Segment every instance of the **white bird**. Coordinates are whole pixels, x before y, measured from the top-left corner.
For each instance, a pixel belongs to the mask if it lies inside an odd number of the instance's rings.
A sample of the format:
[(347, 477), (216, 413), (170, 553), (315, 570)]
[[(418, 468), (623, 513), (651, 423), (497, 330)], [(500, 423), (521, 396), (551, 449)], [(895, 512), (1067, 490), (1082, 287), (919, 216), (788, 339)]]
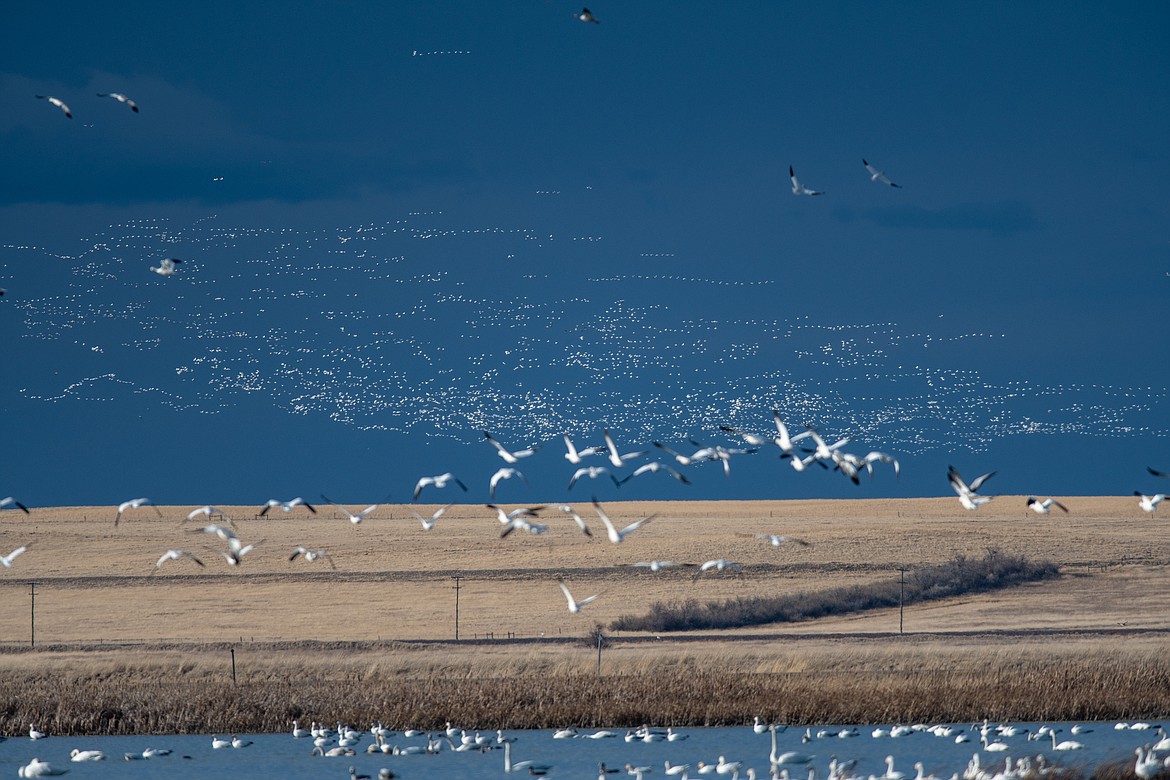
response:
[(593, 446), (579, 450), (574, 445), (569, 436), (566, 433), (563, 437), (566, 445), (565, 459), (574, 465), (579, 465), (586, 456), (599, 454), (606, 451), (605, 446)]
[(68, 770), (54, 767), (49, 763), (41, 761), (34, 757), (29, 764), (18, 768), (18, 776), (25, 778), (33, 778), (38, 777), (62, 775), (68, 772)]
[(1052, 730), (1050, 734), (1052, 742), (1052, 750), (1057, 751), (1066, 751), (1084, 749), (1083, 743), (1073, 740), (1069, 740), (1057, 742), (1056, 730)]
[(647, 451), (632, 452), (623, 454), (619, 454), (616, 446), (608, 430), (603, 431), (604, 439), (609, 461), (616, 468), (621, 468), (629, 461), (646, 455)]
[(724, 559), (717, 559), (707, 561), (701, 565), (691, 580), (694, 581), (699, 575), (705, 572), (713, 570), (722, 572), (723, 571), (741, 572), (741, 568), (740, 564)]
[(753, 535), (755, 538), (767, 541), (773, 546), (778, 547), (786, 543), (790, 543), (806, 547), (811, 546), (809, 542), (801, 539), (784, 535), (758, 533)]
[(231, 739), (220, 739), (217, 735), (213, 735), (212, 744), (212, 749), (222, 749), (231, 747), (232, 743)]
[(1161, 502), (1167, 498), (1167, 494), (1163, 494), (1147, 495), (1143, 494), (1139, 491), (1134, 491), (1134, 495), (1138, 496), (1140, 500), (1139, 504), (1142, 510), (1148, 513), (1153, 513)]
[(557, 504), (555, 508), (571, 517), (577, 526), (585, 536), (592, 538), (592, 534), (581, 517), (572, 506), (565, 504)]
[(687, 565), (668, 560), (653, 560), (633, 563), (631, 566), (648, 568), (651, 572), (659, 572), (665, 569)]
[(71, 761), (76, 762), (106, 760), (106, 755), (103, 751), (91, 749), (89, 750), (81, 750), (76, 748), (71, 751)]
[(579, 20), (583, 22), (599, 24), (599, 20), (592, 14), (588, 8), (584, 8), (574, 16)]
[(1034, 497), (1027, 498), (1027, 506), (1038, 514), (1048, 514), (1053, 505), (1066, 513), (1069, 512), (1064, 505), (1052, 498), (1049, 498), (1042, 501)]
[(807, 432), (812, 439), (815, 445), (815, 455), (818, 459), (835, 461), (838, 450), (850, 441), (852, 437), (848, 436), (841, 438), (831, 445), (827, 444), (812, 426), (807, 426)]
[(782, 420), (778, 410), (773, 410), (773, 417), (777, 430), (777, 436), (773, 439), (773, 443), (777, 445), (784, 453), (793, 453), (795, 442), (799, 441), (812, 435), (808, 430), (791, 437), (785, 424)]
[(535, 535), (546, 533), (549, 529), (548, 525), (528, 521), (524, 516), (517, 516), (510, 520), (501, 533), (500, 538), (505, 538), (515, 530), (524, 530)]
[(978, 477), (969, 484), (965, 482), (953, 466), (948, 466), (948, 480), (958, 496), (962, 505), (969, 510), (974, 510), (990, 501), (990, 497), (977, 496), (976, 492), (984, 483), (998, 472), (989, 472)]
[(118, 507), (114, 525), (117, 526), (123, 513), (130, 509), (136, 509), (145, 506), (151, 506), (159, 517), (162, 517), (162, 513), (155, 507), (151, 503), (150, 498), (137, 498), (121, 503)]
[(633, 478), (648, 473), (655, 473), (659, 471), (665, 471), (676, 479), (685, 484), (691, 484), (685, 475), (663, 463), (655, 461), (641, 465), (631, 473), (617, 482), (619, 486)]
[(578, 601), (574, 599), (563, 580), (558, 580), (558, 584), (565, 596), (568, 603), (568, 608), (570, 612), (575, 614), (579, 612), (582, 607), (590, 603), (598, 598), (600, 594), (596, 594)]
[(172, 276), (177, 271), (177, 265), (183, 261), (176, 258), (165, 258), (160, 261), (159, 266), (150, 266), (149, 270), (166, 277)]
[(157, 561), (154, 568), (151, 573), (152, 575), (166, 562), (172, 560), (176, 561), (185, 558), (189, 558), (202, 568), (204, 566), (203, 562), (190, 552), (179, 550), (168, 550)]
[(10, 496), (0, 499), (0, 511), (9, 507), (14, 507), (30, 515), (30, 513), (26, 506)]
[(734, 455), (757, 453), (757, 449), (731, 449), (720, 446), (711, 447), (711, 460), (717, 460), (722, 461), (726, 477), (730, 477), (730, 458)]
[(72, 114), (68, 106), (60, 99), (52, 96), (40, 95), (34, 96), (39, 99), (44, 99), (61, 110), (67, 118), (72, 118)]
[(29, 736), (30, 740), (36, 740), (44, 738), (48, 736), (47, 734), (36, 729), (35, 724), (30, 724), (29, 731)]
[(521, 507), (505, 513), (501, 507), (493, 504), (487, 504), (486, 507), (496, 511), (499, 520), (502, 525), (506, 525), (518, 517), (538, 517), (538, 512), (544, 508), (543, 506), (533, 507)]
[(606, 528), (608, 537), (611, 542), (616, 544), (622, 542), (628, 536), (652, 520), (657, 515), (653, 515), (640, 519), (618, 531), (610, 519), (601, 507), (595, 496), (592, 501), (596, 511)]
[(381, 504), (376, 504), (368, 506), (356, 515), (343, 506), (329, 499), (322, 493), (322, 499), (328, 503), (340, 509), (347, 517), (352, 524), (359, 524), (371, 513)]
[(233, 736), (231, 740), (231, 744), (233, 748), (245, 748), (253, 744), (253, 742), (249, 740), (242, 740), (237, 736)]
[(311, 551), (302, 546), (298, 546), (289, 557), (289, 561), (293, 561), (298, 557), (303, 555), (306, 561), (312, 562), (318, 559), (324, 559), (328, 561), (332, 569), (337, 570), (333, 560), (326, 550), (322, 549)]
[(278, 507), (287, 513), (297, 506), (303, 506), (309, 510), (312, 514), (316, 514), (316, 509), (300, 497), (296, 497), (288, 501), (281, 501), (274, 499), (269, 499), (259, 513), (260, 516), (265, 516), (271, 508)]
[(97, 97), (108, 97), (116, 100), (121, 103), (125, 104), (130, 107), (133, 112), (138, 113), (139, 111), (138, 105), (132, 100), (125, 95), (120, 93), (97, 93)]
[(653, 441), (652, 444), (671, 455), (678, 462), (682, 465), (686, 466), (709, 461), (714, 459), (714, 454), (711, 448), (706, 447), (702, 447), (693, 454), (689, 456), (684, 455), (664, 445), (657, 441)]
[(796, 195), (808, 195), (812, 196), (825, 194), (821, 191), (817, 191), (809, 189), (802, 184), (797, 178), (791, 165), (790, 166), (790, 177), (792, 184), (792, 192)]
[(429, 518), (425, 518), (413, 510), (409, 511), (418, 519), (424, 530), (432, 530), (437, 521), (452, 504), (447, 504), (436, 510)]
[(504, 768), (505, 772), (521, 771), (527, 771), (534, 775), (541, 775), (546, 774), (552, 768), (551, 765), (538, 764), (534, 761), (528, 760), (513, 763), (511, 759), (511, 740), (504, 741)]
[(213, 534), (228, 543), (229, 551), (222, 553), (229, 565), (240, 565), (242, 557), (254, 548), (256, 544), (243, 545), (232, 530), (219, 525), (208, 525), (199, 530), (205, 533)]
[(717, 760), (716, 767), (716, 773), (721, 774), (737, 774), (743, 763), (739, 761), (728, 762), (723, 755), (719, 755)]
[(891, 181), (883, 172), (878, 170), (871, 165), (863, 158), (863, 164), (870, 175), (872, 181), (883, 183), (892, 187), (901, 188), (899, 185)]
[(511, 451), (506, 448), (491, 436), (489, 432), (484, 431), (484, 436), (497, 450), (499, 456), (510, 464), (516, 463), (519, 459), (531, 456), (539, 450), (539, 445), (534, 445), (522, 450)]
[(28, 545), (22, 545), (11, 552), (6, 556), (0, 556), (0, 563), (6, 568), (11, 568), (13, 562), (16, 557), (23, 553), (28, 549)]
[(1161, 759), (1158, 757), (1153, 749), (1146, 750), (1143, 746), (1139, 746), (1135, 752), (1137, 756), (1134, 769), (1134, 774), (1142, 780), (1150, 780), (1160, 774), (1165, 767)]
[(667, 741), (673, 742), (685, 740), (689, 738), (689, 734), (683, 734), (672, 731), (672, 728), (668, 726), (666, 736)]
[(228, 525), (234, 527), (234, 523), (230, 517), (225, 514), (222, 510), (212, 506), (204, 506), (193, 510), (185, 517), (188, 521), (193, 520), (197, 517), (202, 515), (210, 519), (214, 517), (221, 517), (226, 521)]
[(616, 486), (620, 486), (618, 480), (612, 475), (607, 467), (601, 466), (590, 466), (578, 469), (572, 476), (568, 484), (567, 489), (571, 489), (578, 480), (580, 478), (584, 476), (593, 479), (607, 474)]
[(690, 764), (676, 764), (672, 765), (668, 759), (664, 761), (664, 770), (667, 775), (682, 775), (686, 773), (686, 770), (690, 768)]
[(437, 476), (425, 476), (419, 479), (414, 489), (412, 500), (417, 501), (423, 488), (432, 485), (438, 488), (445, 488), (451, 481), (457, 485), (466, 493), (468, 489), (451, 471)]
[(505, 479), (510, 479), (514, 477), (519, 477), (526, 485), (529, 484), (525, 475), (517, 469), (508, 467), (502, 467), (494, 473), (490, 480), (489, 489), (489, 496), (494, 499), (494, 494), (497, 484)]

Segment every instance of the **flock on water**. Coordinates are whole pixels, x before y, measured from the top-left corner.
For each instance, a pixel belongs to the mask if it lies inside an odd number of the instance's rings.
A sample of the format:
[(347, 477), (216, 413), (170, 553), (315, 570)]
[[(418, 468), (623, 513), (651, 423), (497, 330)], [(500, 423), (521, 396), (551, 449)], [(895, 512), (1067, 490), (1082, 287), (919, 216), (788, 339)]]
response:
[[(644, 725), (636, 729), (587, 731), (570, 726), (551, 731), (551, 739), (621, 740), (630, 745), (621, 768), (598, 764), (597, 780), (606, 780), (611, 775), (624, 775), (641, 780), (660, 771), (657, 764), (641, 762), (636, 744), (672, 744), (671, 757), (662, 760), (662, 774), (682, 780), (713, 775), (730, 780), (789, 780), (806, 777), (810, 780), (1037, 780), (1061, 771), (1060, 756), (1076, 756), (1096, 729), (1107, 729), (1109, 724), (1074, 724), (1069, 728), (1071, 739), (1060, 739), (1063, 728), (1044, 725), (1032, 727), (1002, 723), (889, 725), (872, 727), (867, 734), (857, 727), (807, 728), (798, 738), (799, 730), (767, 722), (756, 716), (750, 730), (757, 735), (771, 738), (766, 766), (762, 755), (734, 757), (719, 753), (712, 761), (694, 758), (698, 750), (686, 742), (692, 734), (669, 727), (663, 729)], [(407, 756), (425, 757), (448, 753), (484, 754), (499, 750), (503, 753), (502, 771), (537, 776), (556, 775), (556, 763), (512, 757), (520, 736), (497, 730), (493, 736), (453, 725), (450, 721), (440, 730), (405, 728), (399, 733), (376, 722), (365, 731), (338, 723), (334, 729), (314, 721), (307, 730), (294, 719), (290, 733), (293, 740), (312, 742), (309, 757), (352, 758), (362, 754), (406, 759), (413, 770), (421, 766)], [(913, 762), (913, 773), (898, 769), (892, 752), (884, 758), (885, 771), (878, 775), (859, 770), (860, 758), (837, 758), (851, 751), (846, 745), (856, 740), (922, 740), (930, 737), (978, 747), (963, 768), (939, 775), (928, 772), (924, 759)], [(1151, 780), (1170, 770), (1170, 739), (1161, 725), (1145, 722), (1115, 722), (1113, 732), (1134, 732), (1142, 743), (1134, 750), (1133, 773), (1141, 780)], [(169, 748), (153, 748), (116, 757), (98, 749), (72, 748), (68, 761), (79, 763), (117, 759), (132, 760), (178, 758), (197, 761), (201, 755), (177, 755)], [(21, 778), (64, 775), (69, 769), (35, 758), (18, 770)], [(253, 740), (212, 735), (209, 750), (247, 749), (255, 745)], [(29, 739), (44, 740), (48, 735), (30, 724)], [(377, 771), (379, 780), (397, 777), (395, 770), (385, 767)], [(373, 780), (349, 765), (350, 780)], [(858, 747), (857, 756), (873, 755), (873, 748)], [(779, 735), (791, 731), (784, 746)], [(1013, 760), (1009, 753), (1026, 754)]]

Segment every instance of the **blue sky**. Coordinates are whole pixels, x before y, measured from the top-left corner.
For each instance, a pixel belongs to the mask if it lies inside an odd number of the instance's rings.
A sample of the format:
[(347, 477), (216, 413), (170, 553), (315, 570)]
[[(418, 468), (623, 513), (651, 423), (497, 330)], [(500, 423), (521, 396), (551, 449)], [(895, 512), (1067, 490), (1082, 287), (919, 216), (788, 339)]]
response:
[[(0, 399), (9, 444), (0, 460), (0, 492), (32, 505), (110, 504), (143, 494), (163, 503), (248, 503), (324, 493), (340, 501), (407, 500), (417, 477), (453, 470), (473, 489), (452, 499), (482, 502), (499, 460), (481, 434), (543, 449), (522, 465), (531, 485), (502, 485), (501, 502), (639, 498), (765, 498), (947, 495), (946, 464), (970, 476), (998, 469), (989, 492), (1066, 495), (1156, 492), (1144, 466), (1170, 470), (1166, 329), (1170, 273), (1170, 55), (1166, 5), (885, 3), (591, 4), (600, 25), (575, 20), (576, 7), (552, 0), (487, 6), (468, 3), (59, 4), (10, 9), (0, 35), (0, 332), (6, 357)], [(730, 479), (713, 463), (691, 469), (691, 487), (649, 475), (618, 489), (601, 481), (569, 490), (561, 433), (594, 444), (607, 426), (626, 447), (732, 443), (719, 424), (765, 433), (776, 408), (796, 431), (809, 422), (829, 436), (853, 435), (852, 451), (890, 451), (904, 467), (854, 486), (832, 472), (796, 474), (772, 451), (733, 460)], [(901, 190), (870, 182), (862, 157), (886, 171)], [(792, 195), (788, 165), (823, 197)], [(164, 256), (184, 260), (169, 279), (147, 270)], [(140, 114), (96, 92), (122, 92), (139, 103)], [(35, 94), (59, 96), (74, 113), (71, 120)]]

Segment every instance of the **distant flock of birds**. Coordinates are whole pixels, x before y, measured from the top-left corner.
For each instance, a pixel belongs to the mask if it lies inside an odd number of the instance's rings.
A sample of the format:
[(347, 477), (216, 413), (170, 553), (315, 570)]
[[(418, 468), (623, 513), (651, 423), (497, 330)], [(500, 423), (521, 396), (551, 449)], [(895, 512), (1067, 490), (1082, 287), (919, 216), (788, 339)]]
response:
[[(797, 473), (815, 466), (836, 471), (858, 485), (862, 471), (874, 478), (875, 464), (889, 465), (898, 476), (901, 464), (890, 454), (874, 450), (862, 456), (844, 450), (853, 437), (845, 436), (830, 443), (811, 426), (792, 436), (777, 409), (771, 414), (775, 431), (762, 435), (723, 425), (719, 429), (742, 440), (746, 447), (710, 446), (688, 439), (694, 450), (684, 453), (653, 440), (653, 447), (674, 459), (679, 469), (658, 460), (634, 464), (652, 452), (647, 449), (622, 452), (608, 429), (603, 429), (603, 443), (579, 448), (568, 434), (563, 436), (566, 462), (577, 467), (568, 480), (568, 490), (584, 479), (607, 478), (619, 487), (634, 478), (661, 472), (686, 485), (691, 482), (681, 469), (719, 461), (726, 476), (730, 477), (732, 458), (757, 453), (774, 445)], [(539, 522), (547, 506), (522, 506), (508, 511), (494, 503), (499, 483), (514, 478), (528, 480), (515, 465), (541, 451), (539, 443), (514, 450), (486, 431), (482, 435), (505, 464), (488, 479), (489, 508), (500, 523), (502, 539), (517, 531), (539, 535), (550, 531), (550, 524)], [(228, 565), (235, 567), (265, 539), (245, 544), (237, 535), (235, 522), (221, 509), (207, 504), (189, 511), (182, 523), (203, 519), (209, 522), (197, 531), (217, 538), (226, 546), (218, 551)], [(946, 475), (962, 506), (975, 511), (993, 498), (979, 493), (980, 488), (998, 472), (984, 473), (968, 483), (952, 465)], [(707, 572), (740, 574), (742, 565), (722, 557), (697, 564), (660, 560), (640, 561), (630, 565), (657, 572), (677, 567), (695, 568), (692, 582)], [(646, 516), (619, 528), (594, 496), (591, 503), (610, 543), (619, 544), (655, 519), (655, 515)], [(420, 477), (413, 487), (412, 501), (417, 502), (425, 491), (446, 489), (453, 486), (468, 492), (468, 486), (453, 472)], [(269, 499), (257, 512), (261, 518), (276, 508), (286, 513), (300, 507), (315, 515), (318, 509), (301, 497), (288, 500)], [(151, 574), (170, 562), (187, 561), (204, 568), (205, 563), (194, 551), (172, 548), (159, 555)], [(287, 560), (324, 561), (335, 570), (337, 565), (327, 550), (296, 545)], [(756, 538), (773, 546), (808, 546), (808, 542), (781, 533), (739, 534)], [(551, 508), (572, 521), (584, 536), (594, 537), (587, 523), (571, 504), (560, 503)], [(148, 507), (163, 516), (147, 497), (125, 500), (116, 509), (114, 524), (117, 528), (126, 512)], [(1029, 496), (1026, 507), (1043, 515), (1055, 508), (1066, 513), (1070, 510), (1057, 499)], [(354, 512), (322, 495), (322, 499), (342, 512), (351, 524), (359, 524), (386, 500)], [(563, 580), (557, 580), (571, 613), (578, 613), (602, 594), (577, 599)], [(447, 503), (426, 516), (409, 509), (424, 531), (431, 531), (453, 503)], [(1148, 495), (1135, 490), (1141, 510), (1151, 514), (1166, 497), (1165, 493)], [(11, 568), (16, 558), (28, 550), (27, 543), (0, 557), (3, 568)], [(24, 504), (10, 496), (0, 500), (0, 508), (30, 512)], [(604, 457), (609, 465), (586, 465), (587, 458)], [(1151, 476), (1170, 479), (1170, 474), (1146, 467)], [(620, 478), (616, 472), (629, 466), (632, 470)]]
[[(355, 757), (363, 740), (373, 737), (363, 752), (396, 756), (435, 755), (444, 752), (486, 752), (503, 748), (503, 771), (543, 777), (551, 773), (555, 765), (531, 760), (512, 760), (512, 744), (520, 738), (497, 730), (494, 738), (454, 726), (450, 721), (438, 732), (407, 728), (400, 735), (406, 739), (425, 739), (425, 745), (392, 743), (396, 733), (377, 722), (364, 732), (338, 723), (335, 729), (313, 722), (308, 730), (292, 720), (292, 738), (312, 740), (310, 755), (322, 757)], [(1028, 741), (1051, 742), (1052, 753), (1070, 754), (1086, 747), (1077, 739), (1059, 740), (1058, 728), (1042, 725), (1035, 729), (1007, 724), (992, 725), (987, 720), (969, 725), (928, 724), (877, 726), (869, 734), (874, 740), (926, 734), (964, 744), (977, 738), (981, 747), (961, 772), (954, 772), (948, 780), (1020, 780), (1047, 776), (1060, 769), (1042, 755), (989, 765), (983, 765), (980, 754), (1012, 751), (1012, 738), (1023, 737)], [(790, 771), (807, 771), (809, 780), (816, 780), (815, 755), (803, 749), (781, 750), (777, 736), (789, 727), (765, 722), (757, 716), (751, 728), (755, 734), (769, 734), (772, 745), (768, 755), (769, 777), (773, 780), (791, 780)], [(1140, 780), (1150, 780), (1170, 770), (1170, 739), (1162, 726), (1144, 722), (1118, 722), (1113, 729), (1141, 732), (1156, 730), (1159, 740), (1138, 746), (1132, 770)], [(926, 772), (923, 762), (915, 762), (913, 776), (896, 769), (893, 755), (885, 756), (885, 771), (878, 775), (858, 772), (859, 759), (838, 760), (835, 754), (829, 759), (826, 780), (943, 780)], [(729, 760), (721, 754), (712, 762), (697, 761), (692, 768), (696, 775), (714, 774), (733, 780), (757, 780), (756, 770), (745, 761)], [(625, 743), (682, 743), (691, 735), (670, 728), (658, 729), (644, 725), (624, 732)], [(844, 738), (863, 736), (859, 728), (824, 728), (815, 733), (808, 727), (800, 739), (802, 747), (820, 739), (841, 742)], [(598, 780), (608, 780), (608, 775), (623, 774), (641, 780), (657, 768), (626, 762), (621, 769), (608, 767), (603, 761), (598, 766)], [(35, 758), (17, 771), (22, 778), (64, 775), (68, 770)], [(552, 739), (615, 739), (621, 732), (605, 729), (588, 733), (569, 727), (553, 730)], [(252, 740), (212, 735), (211, 749), (244, 749), (254, 744)], [(96, 749), (72, 749), (71, 762), (106, 761), (107, 753)], [(663, 762), (663, 773), (681, 780), (689, 780), (692, 764)], [(126, 761), (171, 756), (171, 749), (149, 748), (141, 753), (124, 753)], [(1093, 732), (1094, 728), (1075, 723), (1070, 730), (1075, 737)], [(350, 765), (350, 780), (373, 780)], [(378, 780), (390, 780), (397, 775), (387, 767), (378, 771)], [(35, 741), (48, 736), (30, 724), (29, 737)]]

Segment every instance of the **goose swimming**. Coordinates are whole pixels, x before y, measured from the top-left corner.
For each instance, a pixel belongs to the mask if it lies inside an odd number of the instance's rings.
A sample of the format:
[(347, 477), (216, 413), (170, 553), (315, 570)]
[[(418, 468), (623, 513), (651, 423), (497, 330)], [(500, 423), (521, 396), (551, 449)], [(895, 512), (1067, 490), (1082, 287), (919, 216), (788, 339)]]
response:
[(18, 777), (29, 778), (63, 775), (69, 771), (61, 768), (53, 767), (49, 762), (43, 762), (34, 757), (29, 764), (18, 768)]

